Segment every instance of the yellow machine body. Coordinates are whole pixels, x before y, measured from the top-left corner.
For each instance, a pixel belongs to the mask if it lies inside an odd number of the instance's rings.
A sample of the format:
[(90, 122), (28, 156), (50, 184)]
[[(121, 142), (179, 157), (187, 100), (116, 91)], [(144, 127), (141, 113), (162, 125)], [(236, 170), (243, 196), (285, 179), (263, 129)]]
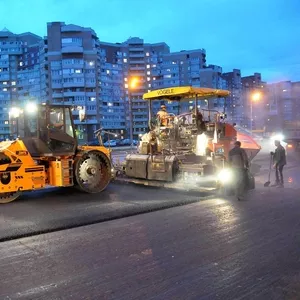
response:
[(28, 190), (33, 190), (42, 188), (46, 185), (47, 177), (45, 170), (45, 166), (36, 164), (24, 144), (21, 140), (17, 140), (13, 141), (5, 141), (0, 143), (0, 155), (1, 159), (0, 168), (0, 193), (7, 193), (18, 192)]
[(26, 147), (22, 140), (16, 140), (12, 141), (6, 141), (0, 142), (0, 197), (0, 203), (4, 203), (12, 201), (13, 195), (18, 196), (21, 191), (31, 191), (41, 189), (46, 186), (59, 187), (68, 187), (76, 184), (76, 180), (74, 177), (74, 170), (76, 166), (76, 161), (88, 153), (95, 153), (103, 156), (110, 162), (111, 151), (103, 146), (79, 146), (78, 149), (77, 154), (72, 156), (46, 157), (32, 157)]

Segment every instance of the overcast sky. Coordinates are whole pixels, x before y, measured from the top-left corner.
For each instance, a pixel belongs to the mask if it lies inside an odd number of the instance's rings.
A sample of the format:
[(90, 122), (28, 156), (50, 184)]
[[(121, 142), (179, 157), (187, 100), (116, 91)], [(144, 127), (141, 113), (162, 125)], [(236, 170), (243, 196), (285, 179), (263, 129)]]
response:
[(207, 63), (222, 66), (224, 72), (230, 71), (234, 68), (241, 69), (243, 77), (257, 72), (262, 73), (262, 79), (271, 82), (286, 80), (300, 81), (300, 0), (133, 0), (0, 0), (0, 30), (4, 27), (15, 33), (20, 33), (29, 31), (42, 36), (46, 35), (46, 22), (60, 21), (93, 28), (101, 41), (112, 42), (121, 42), (132, 36), (138, 36), (151, 43), (165, 41), (170, 47), (174, 51), (202, 48), (207, 49)]

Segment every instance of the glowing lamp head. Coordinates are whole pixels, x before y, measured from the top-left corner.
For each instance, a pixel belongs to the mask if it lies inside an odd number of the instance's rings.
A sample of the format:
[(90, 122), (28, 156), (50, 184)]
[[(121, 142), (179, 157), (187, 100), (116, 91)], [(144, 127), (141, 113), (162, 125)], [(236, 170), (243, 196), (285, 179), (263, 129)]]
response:
[(9, 112), (9, 115), (13, 118), (17, 118), (19, 117), (21, 113), (21, 109), (17, 107), (12, 107)]
[(130, 85), (129, 85), (131, 89), (132, 89), (136, 88), (138, 83), (138, 79), (136, 78), (132, 78), (130, 82)]
[(27, 103), (25, 107), (25, 111), (28, 113), (36, 113), (38, 109), (38, 108), (37, 104), (30, 102), (28, 103)]
[(261, 98), (261, 93), (257, 92), (252, 95), (252, 100), (255, 101), (255, 102), (260, 100)]

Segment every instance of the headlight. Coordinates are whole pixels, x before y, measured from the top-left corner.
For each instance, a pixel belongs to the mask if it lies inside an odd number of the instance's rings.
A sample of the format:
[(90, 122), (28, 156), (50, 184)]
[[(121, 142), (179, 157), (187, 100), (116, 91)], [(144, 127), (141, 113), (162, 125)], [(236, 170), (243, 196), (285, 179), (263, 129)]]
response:
[(229, 169), (223, 169), (219, 172), (218, 177), (219, 181), (223, 183), (227, 183), (232, 181), (233, 177), (233, 172)]
[(275, 140), (281, 141), (280, 142), (284, 140), (284, 136), (282, 134), (279, 134), (272, 136), (271, 139), (274, 143)]

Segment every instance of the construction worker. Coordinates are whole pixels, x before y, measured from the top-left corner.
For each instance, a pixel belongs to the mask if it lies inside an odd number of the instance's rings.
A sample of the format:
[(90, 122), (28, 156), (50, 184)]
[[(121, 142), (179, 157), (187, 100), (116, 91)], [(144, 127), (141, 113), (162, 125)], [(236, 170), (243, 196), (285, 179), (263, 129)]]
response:
[(276, 172), (276, 180), (275, 184), (271, 185), (274, 187), (283, 188), (284, 186), (283, 172), (283, 168), (286, 164), (286, 153), (285, 149), (281, 144), (279, 140), (275, 140), (274, 143), (276, 147), (275, 152), (271, 152), (271, 155), (273, 155), (273, 168), (275, 168)]
[(232, 169), (234, 173), (234, 176), (236, 180), (236, 195), (238, 200), (243, 200), (244, 196), (244, 193), (246, 189), (247, 181), (247, 172), (249, 168), (249, 162), (248, 157), (245, 151), (241, 146), (241, 142), (240, 141), (236, 141), (234, 145), (234, 148), (229, 151), (229, 162)]
[(170, 117), (166, 109), (166, 106), (165, 105), (161, 105), (161, 107), (157, 114), (157, 117), (160, 122), (160, 125), (166, 127), (164, 126), (168, 126), (169, 121)]

